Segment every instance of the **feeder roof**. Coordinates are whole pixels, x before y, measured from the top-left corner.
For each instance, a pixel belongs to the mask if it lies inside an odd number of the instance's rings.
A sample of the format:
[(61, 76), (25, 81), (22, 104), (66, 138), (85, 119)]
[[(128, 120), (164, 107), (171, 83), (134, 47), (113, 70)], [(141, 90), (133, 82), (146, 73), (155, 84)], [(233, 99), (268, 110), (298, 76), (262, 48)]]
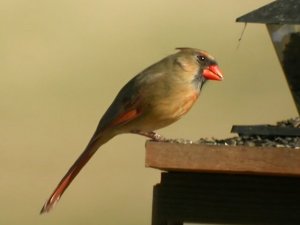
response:
[(300, 24), (300, 0), (278, 0), (273, 2), (246, 14), (236, 19), (236, 22), (247, 22), (253, 23), (276, 24)]

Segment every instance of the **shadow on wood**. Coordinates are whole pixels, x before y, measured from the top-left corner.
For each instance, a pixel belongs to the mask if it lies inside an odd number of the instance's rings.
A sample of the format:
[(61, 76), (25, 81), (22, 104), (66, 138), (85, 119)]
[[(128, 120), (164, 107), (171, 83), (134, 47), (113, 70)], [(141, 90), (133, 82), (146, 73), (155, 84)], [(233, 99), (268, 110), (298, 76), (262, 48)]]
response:
[(154, 186), (153, 200), (152, 225), (183, 224), (183, 222), (213, 223), (216, 224), (242, 224), (265, 225), (300, 225), (300, 178), (296, 177), (271, 177), (247, 175), (219, 174), (206, 174), (194, 173), (170, 172), (168, 173), (162, 173), (161, 183)]

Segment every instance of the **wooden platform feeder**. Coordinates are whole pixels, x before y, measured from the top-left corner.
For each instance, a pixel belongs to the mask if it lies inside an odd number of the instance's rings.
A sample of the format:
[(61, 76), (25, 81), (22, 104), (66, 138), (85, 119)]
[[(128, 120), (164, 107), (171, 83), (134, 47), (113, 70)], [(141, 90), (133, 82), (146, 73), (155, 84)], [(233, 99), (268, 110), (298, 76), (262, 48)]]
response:
[[(154, 186), (153, 197), (152, 225), (181, 225), (185, 222), (192, 222), (212, 224), (293, 225), (300, 225), (300, 149), (267, 147), (230, 146), (169, 143), (146, 141), (146, 166), (166, 171), (162, 173), (161, 182)], [(238, 22), (264, 23), (267, 27), (297, 108), (300, 114), (300, 0), (278, 0), (238, 18)], [(234, 126), (232, 130), (240, 135), (285, 136), (293, 137), (300, 136), (299, 128), (286, 128), (271, 126), (259, 126)]]

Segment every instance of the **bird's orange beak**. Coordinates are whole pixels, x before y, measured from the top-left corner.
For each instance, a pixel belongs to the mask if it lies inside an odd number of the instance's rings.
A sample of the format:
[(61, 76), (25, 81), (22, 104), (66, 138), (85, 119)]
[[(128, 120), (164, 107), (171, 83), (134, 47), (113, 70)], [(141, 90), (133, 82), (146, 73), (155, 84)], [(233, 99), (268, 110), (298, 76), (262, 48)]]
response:
[(220, 81), (223, 80), (223, 76), (221, 71), (219, 67), (217, 66), (219, 65), (210, 65), (209, 67), (203, 70), (203, 75), (206, 79), (211, 80), (216, 80)]

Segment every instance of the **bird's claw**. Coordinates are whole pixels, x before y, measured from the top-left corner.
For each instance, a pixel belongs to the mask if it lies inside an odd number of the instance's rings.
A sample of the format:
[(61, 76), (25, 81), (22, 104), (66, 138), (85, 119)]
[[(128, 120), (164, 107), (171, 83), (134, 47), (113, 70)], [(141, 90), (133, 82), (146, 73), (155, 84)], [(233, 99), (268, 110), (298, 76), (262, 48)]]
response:
[(153, 136), (152, 136), (151, 140), (156, 141), (167, 141), (168, 139), (157, 133), (153, 132)]
[(149, 138), (153, 141), (158, 141), (163, 142), (161, 141), (165, 142), (169, 140), (168, 139), (157, 133), (152, 131), (151, 132), (136, 130), (130, 132), (136, 134), (137, 134), (148, 137)]

